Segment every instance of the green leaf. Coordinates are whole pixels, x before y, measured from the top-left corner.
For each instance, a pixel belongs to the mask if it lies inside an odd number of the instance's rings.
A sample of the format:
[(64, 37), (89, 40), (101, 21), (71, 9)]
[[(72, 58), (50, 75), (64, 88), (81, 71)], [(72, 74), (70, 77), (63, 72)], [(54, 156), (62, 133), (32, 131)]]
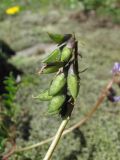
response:
[(0, 137), (0, 153), (3, 153), (5, 148), (5, 144), (7, 140), (8, 139), (6, 139), (2, 137)]

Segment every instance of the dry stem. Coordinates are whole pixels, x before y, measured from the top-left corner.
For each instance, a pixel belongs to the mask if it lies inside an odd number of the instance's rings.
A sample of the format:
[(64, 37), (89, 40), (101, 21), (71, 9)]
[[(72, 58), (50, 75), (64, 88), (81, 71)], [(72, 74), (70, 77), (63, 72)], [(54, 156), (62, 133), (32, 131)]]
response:
[(48, 150), (43, 160), (50, 160), (55, 149), (59, 141), (66, 126), (70, 118), (69, 115), (67, 118), (63, 120), (55, 136), (53, 141)]
[[(71, 127), (67, 129), (62, 133), (62, 137), (67, 134), (71, 132), (77, 128), (78, 128), (85, 123), (86, 123), (87, 120), (91, 118), (94, 113), (98, 108), (103, 101), (107, 94), (108, 90), (112, 87), (113, 81), (114, 80), (111, 80), (106, 87), (101, 93), (95, 105), (90, 112), (88, 112), (86, 116), (77, 123)], [(52, 141), (55, 137), (53, 137), (55, 136), (51, 137), (45, 140), (33, 145), (23, 148), (18, 149), (14, 152), (20, 152), (29, 150), (43, 145), (48, 143)]]

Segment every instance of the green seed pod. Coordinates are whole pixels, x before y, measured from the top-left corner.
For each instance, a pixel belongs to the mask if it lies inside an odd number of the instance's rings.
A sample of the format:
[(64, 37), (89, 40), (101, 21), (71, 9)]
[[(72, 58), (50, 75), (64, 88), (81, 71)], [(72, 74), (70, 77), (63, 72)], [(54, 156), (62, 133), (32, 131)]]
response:
[(68, 89), (73, 98), (76, 99), (76, 98), (78, 94), (79, 89), (79, 85), (77, 76), (74, 71), (73, 66), (74, 65), (71, 65), (68, 72), (67, 83)]
[(64, 47), (61, 55), (61, 61), (64, 62), (68, 62), (71, 57), (72, 53), (72, 49), (70, 48)]
[(62, 68), (63, 64), (59, 64), (56, 66), (51, 66), (53, 65), (49, 66), (51, 65), (45, 67), (43, 71), (41, 72), (44, 74), (53, 73), (58, 71), (61, 66)]
[(66, 77), (64, 73), (61, 73), (55, 77), (50, 86), (49, 90), (49, 94), (53, 96), (60, 92), (62, 90), (66, 83)]
[(61, 44), (59, 43), (63, 43), (69, 40), (72, 36), (72, 34), (68, 34), (60, 35), (62, 34), (57, 34), (53, 33), (55, 34), (48, 32), (49, 37), (55, 42)]
[(54, 41), (54, 42), (59, 43), (63, 40), (64, 36), (60, 34), (57, 34), (53, 33), (55, 34), (48, 32), (49, 37)]
[(48, 90), (46, 90), (42, 92), (37, 96), (32, 98), (40, 99), (38, 100), (44, 101), (48, 101), (52, 99), (52, 96), (50, 96)]
[(42, 62), (44, 63), (51, 64), (56, 62), (60, 62), (60, 55), (61, 53), (59, 49), (55, 49), (50, 55), (47, 55), (49, 56), (45, 58)]
[(65, 101), (66, 97), (66, 96), (62, 94), (60, 95), (54, 96), (50, 102), (48, 109), (48, 112), (51, 114), (56, 114), (60, 112), (62, 106)]

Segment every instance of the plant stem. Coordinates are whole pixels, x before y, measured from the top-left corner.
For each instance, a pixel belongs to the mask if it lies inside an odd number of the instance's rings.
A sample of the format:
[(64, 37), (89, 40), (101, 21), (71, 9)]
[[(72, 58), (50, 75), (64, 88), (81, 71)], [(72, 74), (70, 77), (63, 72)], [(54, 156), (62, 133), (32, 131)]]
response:
[(8, 160), (8, 159), (14, 152), (16, 148), (16, 144), (13, 144), (12, 148), (11, 148), (7, 154), (3, 156), (2, 160)]
[(63, 120), (56, 134), (54, 139), (47, 152), (43, 160), (50, 160), (55, 149), (59, 141), (66, 126), (70, 118), (69, 115), (67, 118)]

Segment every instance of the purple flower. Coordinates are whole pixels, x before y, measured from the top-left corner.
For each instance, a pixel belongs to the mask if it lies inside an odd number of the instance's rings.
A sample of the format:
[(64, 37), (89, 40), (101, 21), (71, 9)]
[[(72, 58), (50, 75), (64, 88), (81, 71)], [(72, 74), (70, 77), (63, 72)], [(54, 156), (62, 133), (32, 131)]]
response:
[(109, 90), (109, 91), (107, 95), (108, 100), (112, 102), (119, 102), (120, 100), (120, 96), (116, 96), (117, 93), (116, 93), (115, 89), (111, 87)]
[(110, 102), (119, 102), (120, 100), (120, 96), (116, 96), (108, 95), (107, 97)]
[(120, 96), (114, 96), (113, 98), (114, 102), (119, 102), (120, 100)]
[(113, 67), (112, 70), (112, 74), (115, 75), (115, 74), (120, 73), (120, 63), (116, 62)]
[[(109, 89), (109, 93), (107, 95), (108, 100), (112, 102), (119, 102), (120, 100), (120, 96), (116, 96), (116, 92), (112, 87)], [(112, 72), (113, 76), (120, 75), (120, 63), (116, 62), (115, 62), (111, 72)], [(114, 79), (114, 83), (117, 83), (119, 87), (120, 85), (120, 81), (118, 81), (118, 78), (116, 82)]]

